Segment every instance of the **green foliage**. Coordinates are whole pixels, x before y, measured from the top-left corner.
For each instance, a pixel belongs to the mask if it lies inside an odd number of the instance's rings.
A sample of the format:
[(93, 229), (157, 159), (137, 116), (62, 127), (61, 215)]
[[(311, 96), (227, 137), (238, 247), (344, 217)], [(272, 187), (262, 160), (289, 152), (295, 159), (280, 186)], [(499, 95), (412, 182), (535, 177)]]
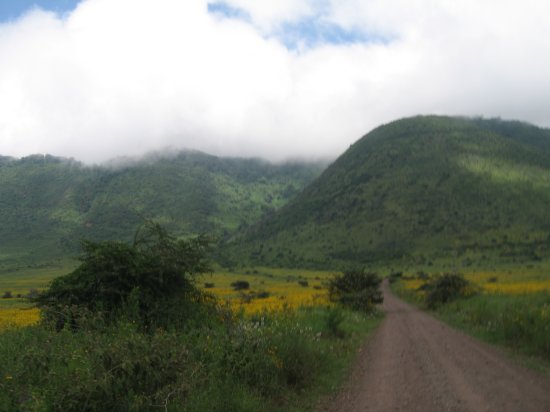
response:
[(218, 321), (190, 329), (156, 330), (145, 334), (134, 324), (124, 319), (103, 326), (99, 329), (81, 328), (74, 332), (65, 329), (57, 333), (41, 326), (8, 330), (0, 334), (0, 410), (129, 411), (255, 411), (260, 409), (268, 411), (311, 409), (310, 391), (327, 391), (339, 385), (335, 377), (342, 378), (366, 332), (372, 329), (379, 321), (345, 311), (341, 326), (349, 339), (335, 339), (325, 332), (323, 308), (296, 313), (272, 314), (253, 319), (234, 318), (222, 312), (213, 317)]
[(505, 345), (529, 355), (538, 356), (550, 361), (550, 293), (538, 293), (536, 294), (514, 295), (480, 294), (469, 299), (460, 299), (448, 305), (442, 306), (439, 311), (443, 318), (455, 325), (465, 329), (488, 341)]
[(465, 279), (462, 274), (446, 273), (441, 275), (438, 275), (426, 282), (421, 288), (426, 291), (425, 302), (428, 308), (434, 309), (440, 306), (458, 298), (472, 295), (473, 288), (469, 281)]
[(123, 315), (131, 317), (143, 326), (160, 325), (167, 325), (179, 318), (184, 318), (186, 310), (197, 302), (204, 302), (206, 297), (195, 285), (195, 277), (209, 270), (209, 265), (206, 259), (207, 239), (202, 237), (187, 240), (177, 239), (168, 234), (160, 225), (149, 222), (136, 232), (134, 242), (130, 245), (120, 241), (90, 242), (83, 242), (83, 252), (80, 265), (70, 274), (56, 278), (47, 290), (36, 298), (36, 302), (43, 310), (48, 320), (53, 321), (61, 328), (68, 315), (71, 322), (77, 322), (79, 315), (87, 312), (100, 313), (107, 319), (114, 319)]
[(403, 278), (403, 273), (401, 272), (392, 272), (388, 277), (390, 283), (394, 283)]
[(248, 281), (240, 280), (238, 280), (233, 282), (229, 285), (235, 290), (245, 290), (249, 289), (250, 285)]
[(340, 337), (343, 338), (345, 334), (341, 327), (341, 325), (344, 319), (344, 314), (341, 308), (335, 307), (327, 309), (325, 319), (326, 325), (326, 329), (330, 336)]
[(377, 128), (355, 143), (300, 194), (273, 215), (250, 228), (245, 235), (234, 241), (231, 251), (241, 259), (257, 265), (338, 268), (352, 264), (371, 266), (401, 262), (412, 265), (429, 263), (435, 260), (454, 259), (467, 265), (523, 261), (550, 257), (550, 210), (547, 206), (550, 201), (550, 131), (517, 122), (432, 116), (420, 116), (399, 120)]
[(173, 156), (151, 156), (138, 161), (129, 161), (100, 166), (89, 167), (72, 160), (40, 155), (0, 161), (0, 273), (29, 265), (52, 263), (58, 259), (73, 256), (77, 251), (78, 239), (84, 238), (99, 241), (111, 239), (132, 240), (129, 236), (142, 223), (142, 216), (161, 222), (175, 235), (209, 233), (220, 238), (225, 237), (239, 228), (248, 226), (287, 202), (289, 198), (318, 175), (324, 166), (319, 163), (286, 163), (276, 165), (253, 159), (220, 158), (196, 152), (183, 152)]
[(341, 304), (352, 309), (366, 312), (370, 312), (374, 309), (375, 305), (383, 302), (383, 295), (380, 288), (381, 280), (376, 273), (367, 272), (363, 269), (351, 269), (345, 271), (339, 275), (335, 275), (329, 282), (328, 288), (330, 300)]

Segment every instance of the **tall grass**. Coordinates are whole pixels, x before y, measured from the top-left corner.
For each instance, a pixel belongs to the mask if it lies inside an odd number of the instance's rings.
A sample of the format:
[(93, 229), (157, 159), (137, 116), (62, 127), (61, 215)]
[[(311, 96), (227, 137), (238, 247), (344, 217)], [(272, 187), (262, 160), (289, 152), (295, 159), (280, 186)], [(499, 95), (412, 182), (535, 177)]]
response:
[(131, 321), (123, 320), (111, 325), (94, 324), (75, 331), (65, 329), (57, 333), (42, 325), (8, 330), (0, 333), (0, 410), (129, 411), (205, 411), (308, 410), (312, 408), (312, 396), (336, 388), (362, 338), (377, 324), (378, 318), (342, 311), (338, 318), (343, 335), (336, 336), (332, 330), (335, 326), (327, 322), (327, 309), (312, 308), (293, 312), (258, 315), (252, 318), (235, 317), (221, 311), (219, 321), (203, 327), (184, 330), (158, 330), (147, 333), (142, 332)]
[[(518, 352), (528, 355), (550, 360), (550, 293), (546, 292), (513, 294), (505, 293), (489, 293), (485, 291), (472, 296), (460, 298), (437, 307), (436, 314), (445, 321), (478, 337), (489, 342), (506, 346)], [(392, 286), (392, 290), (397, 294), (413, 304), (425, 307), (426, 293), (422, 288), (418, 288), (418, 282), (412, 280), (395, 282)], [(522, 283), (518, 282), (518, 290)]]
[(466, 300), (459, 300), (440, 308), (439, 312), (444, 319), (455, 325), (470, 330), (481, 337), (492, 342), (506, 345), (527, 354), (541, 356), (550, 361), (550, 293), (534, 293), (519, 295), (487, 294), (479, 295)]

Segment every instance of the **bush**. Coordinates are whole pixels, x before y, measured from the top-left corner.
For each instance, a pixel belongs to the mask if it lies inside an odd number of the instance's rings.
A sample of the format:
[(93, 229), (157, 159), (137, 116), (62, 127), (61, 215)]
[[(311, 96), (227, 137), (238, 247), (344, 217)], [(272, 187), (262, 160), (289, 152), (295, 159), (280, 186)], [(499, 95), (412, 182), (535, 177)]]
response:
[[(193, 314), (197, 303), (206, 303), (211, 299), (196, 287), (194, 278), (210, 269), (205, 257), (208, 242), (206, 238), (200, 237), (188, 240), (178, 240), (171, 236), (157, 224), (149, 222), (137, 231), (132, 245), (117, 241), (109, 241), (98, 243), (86, 241), (82, 243), (83, 253), (81, 263), (72, 273), (54, 279), (49, 288), (34, 300), (42, 309), (47, 321), (53, 322), (59, 330), (67, 322), (78, 323), (78, 313), (83, 310), (102, 315), (108, 322), (124, 316), (146, 327), (157, 326), (166, 326), (175, 321), (180, 322)], [(75, 307), (79, 310), (68, 309)]]
[(425, 301), (428, 308), (434, 309), (457, 298), (467, 296), (472, 294), (472, 289), (469, 281), (468, 281), (460, 274), (453, 274), (447, 273), (435, 277), (420, 287), (427, 292), (426, 293)]
[(13, 298), (12, 292), (11, 291), (7, 291), (2, 295), (2, 299), (9, 299)]
[(388, 277), (390, 283), (394, 283), (400, 279), (404, 278), (402, 272), (392, 272)]
[(330, 336), (341, 338), (345, 338), (345, 333), (341, 326), (344, 319), (344, 314), (340, 308), (330, 308), (326, 311), (324, 319), (325, 325), (325, 329)]
[(238, 280), (238, 281), (233, 282), (230, 284), (233, 288), (233, 289), (237, 291), (240, 290), (245, 290), (249, 289), (249, 282), (247, 281)]
[(28, 293), (25, 297), (28, 299), (36, 299), (38, 297), (39, 293), (37, 289), (33, 288), (31, 288)]
[(363, 269), (346, 270), (343, 274), (334, 276), (329, 282), (329, 296), (330, 300), (341, 304), (352, 309), (366, 312), (370, 312), (374, 309), (375, 305), (383, 302), (383, 296), (380, 288), (381, 280), (376, 273), (368, 273)]

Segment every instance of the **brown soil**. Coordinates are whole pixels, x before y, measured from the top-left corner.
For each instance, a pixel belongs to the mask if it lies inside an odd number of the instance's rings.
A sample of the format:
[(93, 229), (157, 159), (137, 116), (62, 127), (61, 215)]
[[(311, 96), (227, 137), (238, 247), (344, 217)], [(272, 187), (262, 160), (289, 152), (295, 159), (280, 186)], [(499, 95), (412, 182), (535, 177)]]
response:
[(423, 312), (393, 296), (386, 281), (383, 286), (385, 298), (383, 308), (387, 316), (379, 328), (361, 351), (350, 381), (338, 397), (321, 410), (341, 412), (366, 411), (494, 411), (505, 412), (550, 411), (550, 379), (532, 370), (524, 368), (505, 356), (497, 349), (453, 329)]

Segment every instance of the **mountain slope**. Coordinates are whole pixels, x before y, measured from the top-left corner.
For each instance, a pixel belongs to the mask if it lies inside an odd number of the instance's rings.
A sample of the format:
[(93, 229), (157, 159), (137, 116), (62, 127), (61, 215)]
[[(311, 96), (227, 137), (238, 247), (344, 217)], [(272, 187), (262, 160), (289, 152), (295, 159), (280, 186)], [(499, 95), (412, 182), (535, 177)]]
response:
[(362, 263), (404, 261), (421, 262), (445, 256), (486, 258), (495, 255), (499, 258), (537, 258), (548, 253), (550, 236), (550, 131), (519, 122), (427, 116), (404, 119), (379, 127), (355, 143), (306, 189), (273, 216), (260, 222), (231, 244), (228, 250), (239, 259), (261, 264), (300, 266), (335, 266), (351, 262)]
[(60, 256), (74, 255), (77, 250), (79, 239), (127, 239), (144, 218), (152, 218), (163, 223), (168, 229), (179, 235), (204, 232), (221, 237), (252, 223), (265, 214), (273, 212), (318, 175), (324, 166), (320, 164), (290, 163), (276, 165), (253, 159), (220, 158), (197, 152), (184, 152), (172, 157), (150, 157), (138, 162), (128, 162), (108, 167), (87, 167), (75, 161), (40, 155), (31, 156), (18, 160), (0, 157), (0, 267), (25, 262), (35, 262)]

